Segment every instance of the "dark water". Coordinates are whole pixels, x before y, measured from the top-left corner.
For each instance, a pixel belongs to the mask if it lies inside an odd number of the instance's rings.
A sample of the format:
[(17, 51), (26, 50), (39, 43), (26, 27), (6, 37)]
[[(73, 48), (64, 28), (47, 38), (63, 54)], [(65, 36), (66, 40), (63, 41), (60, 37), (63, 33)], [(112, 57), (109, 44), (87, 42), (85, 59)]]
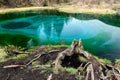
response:
[(93, 19), (95, 18), (88, 20), (90, 19), (84, 20), (83, 18), (81, 21), (79, 17), (75, 18), (76, 17), (51, 15), (36, 15), (27, 17), (12, 19), (4, 20), (0, 22), (0, 44), (3, 45), (13, 44), (15, 45), (22, 46), (26, 47), (34, 45), (53, 44), (66, 44), (70, 45), (73, 40), (75, 39), (80, 40), (78, 39), (82, 39), (83, 45), (85, 49), (94, 54), (98, 56), (110, 59), (119, 58), (120, 58), (120, 36), (119, 38), (120, 30), (119, 26), (114, 25), (109, 25), (105, 23), (107, 22), (103, 22), (97, 19)]

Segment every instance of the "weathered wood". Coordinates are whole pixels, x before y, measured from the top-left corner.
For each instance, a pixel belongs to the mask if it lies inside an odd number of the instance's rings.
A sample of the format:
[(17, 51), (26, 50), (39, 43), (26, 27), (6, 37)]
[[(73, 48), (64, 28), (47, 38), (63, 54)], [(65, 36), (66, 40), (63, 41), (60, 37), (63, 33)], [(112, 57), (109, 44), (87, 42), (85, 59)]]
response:
[(9, 68), (16, 68), (21, 67), (25, 67), (25, 65), (6, 65), (8, 66), (3, 66), (3, 68), (6, 68), (4, 69)]
[(107, 65), (103, 64), (102, 64), (92, 56), (89, 52), (85, 51), (82, 45), (82, 44), (81, 40), (77, 41), (78, 40), (74, 40), (71, 46), (62, 52), (59, 53), (55, 61), (54, 62), (54, 67), (58, 72), (59, 68), (60, 70), (62, 66), (61, 65), (63, 59), (67, 56), (71, 56), (75, 54), (80, 55), (78, 56), (82, 56), (88, 60), (84, 66), (82, 65), (86, 62), (82, 62), (81, 60), (81, 64), (78, 68), (79, 71), (86, 69), (86, 71), (85, 80), (100, 80), (98, 79), (107, 80), (112, 80), (113, 78), (111, 74), (111, 77), (108, 77), (109, 73), (109, 71), (113, 70), (112, 71), (113, 73), (117, 73), (117, 76), (113, 75), (117, 78), (116, 80), (119, 80), (118, 77), (119, 74), (120, 77), (120, 70), (112, 66)]
[(52, 74), (50, 74), (47, 80), (52, 80)]

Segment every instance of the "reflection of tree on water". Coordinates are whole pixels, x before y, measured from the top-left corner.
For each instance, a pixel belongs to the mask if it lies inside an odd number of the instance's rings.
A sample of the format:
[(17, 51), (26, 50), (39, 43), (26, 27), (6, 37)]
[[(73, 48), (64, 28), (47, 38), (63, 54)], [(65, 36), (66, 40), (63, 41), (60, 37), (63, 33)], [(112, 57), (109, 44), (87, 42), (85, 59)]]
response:
[(69, 18), (56, 17), (55, 19), (55, 16), (51, 16), (49, 17), (43, 17), (45, 18), (41, 20), (41, 23), (43, 24), (40, 24), (38, 29), (39, 37), (40, 38), (42, 38), (44, 40), (48, 40), (49, 41), (51, 39), (58, 39), (59, 41), (61, 33), (65, 23), (67, 23), (68, 19)]

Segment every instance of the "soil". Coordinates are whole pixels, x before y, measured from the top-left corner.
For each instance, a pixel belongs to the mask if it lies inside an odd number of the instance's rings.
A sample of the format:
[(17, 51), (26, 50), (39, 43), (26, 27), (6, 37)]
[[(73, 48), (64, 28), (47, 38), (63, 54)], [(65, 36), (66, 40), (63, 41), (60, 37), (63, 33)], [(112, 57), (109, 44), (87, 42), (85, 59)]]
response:
[[(53, 74), (52, 76), (52, 80), (76, 80), (77, 75), (75, 74), (70, 73), (65, 71), (61, 71), (57, 74), (54, 74), (53, 71), (42, 72), (42, 69), (39, 69), (35, 68), (37, 69), (32, 69), (32, 67), (31, 69), (32, 65), (30, 65), (26, 68), (20, 67), (14, 68), (10, 68), (4, 69), (3, 66), (12, 65), (16, 65), (14, 64), (19, 65), (24, 65), (28, 63), (29, 61), (33, 59), (36, 54), (39, 54), (46, 51), (45, 48), (41, 47), (43, 48), (39, 47), (41, 48), (38, 48), (27, 57), (19, 60), (10, 60), (6, 62), (4, 62), (0, 64), (0, 80), (47, 80), (51, 73)], [(54, 59), (55, 60), (59, 52), (55, 52), (57, 53), (52, 53), (45, 55), (41, 56), (38, 60), (40, 65), (41, 64), (43, 65), (51, 61), (52, 63)], [(65, 49), (63, 48), (58, 49), (61, 51), (62, 51)], [(52, 49), (55, 50), (57, 49)]]
[[(92, 55), (85, 51), (78, 50), (79, 48), (83, 49), (83, 47), (81, 45), (80, 41), (74, 41), (74, 44), (71, 46), (75, 46), (73, 50), (71, 47), (66, 49), (65, 47), (59, 47), (57, 48), (48, 46), (39, 47), (33, 50), (33, 52), (30, 52), (27, 57), (20, 59), (13, 60), (13, 59), (7, 61), (2, 63), (0, 63), (0, 80), (85, 80), (93, 80), (93, 78), (90, 77), (93, 76), (95, 80), (99, 79), (102, 80), (105, 78), (104, 80), (120, 80), (119, 69), (117, 69), (111, 66), (104, 64), (100, 64)], [(71, 72), (73, 71), (69, 71), (65, 70), (66, 67), (70, 67), (66, 69), (70, 69), (72, 66), (72, 68), (77, 69), (78, 72), (74, 73)], [(79, 59), (80, 56), (84, 57), (89, 61), (87, 62)], [(115, 75), (110, 75), (110, 77), (106, 78), (105, 77), (109, 75), (109, 71), (111, 74), (115, 73), (113, 74)], [(86, 68), (86, 70), (82, 68), (85, 68), (86, 64), (88, 65)], [(102, 78), (98, 76), (101, 76), (101, 72), (103, 76), (103, 78)], [(16, 67), (12, 65), (14, 65), (20, 65)], [(49, 78), (52, 74), (52, 78), (50, 79)], [(59, 65), (63, 67), (59, 68)], [(58, 72), (56, 71), (52, 71), (54, 70), (58, 70)], [(71, 48), (73, 51), (70, 52)], [(31, 61), (35, 63), (34, 64), (32, 63), (31, 62)], [(10, 65), (11, 65), (13, 66), (11, 68)], [(80, 51), (82, 52), (77, 52)], [(23, 65), (25, 66), (20, 66)], [(54, 67), (52, 66), (54, 65)], [(68, 53), (70, 54), (67, 54)], [(75, 54), (72, 54), (73, 53)], [(78, 54), (79, 53), (81, 54)], [(73, 55), (70, 55), (71, 54)], [(33, 61), (34, 60), (36, 61)], [(54, 61), (54, 64), (53, 63)], [(108, 72), (105, 72), (106, 71)], [(104, 74), (106, 75), (103, 75)]]

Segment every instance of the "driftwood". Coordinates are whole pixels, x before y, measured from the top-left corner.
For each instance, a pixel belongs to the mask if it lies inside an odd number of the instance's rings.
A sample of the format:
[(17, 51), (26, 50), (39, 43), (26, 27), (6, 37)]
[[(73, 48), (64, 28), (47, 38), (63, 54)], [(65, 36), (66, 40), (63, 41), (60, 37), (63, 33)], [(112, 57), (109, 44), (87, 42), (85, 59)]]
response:
[[(77, 67), (79, 68), (77, 69), (81, 69), (82, 66), (83, 69), (81, 70), (86, 69), (86, 74), (84, 74), (85, 78), (83, 79), (88, 80), (113, 80), (113, 76), (114, 78), (115, 76), (116, 80), (120, 80), (120, 78), (117, 77), (120, 76), (119, 69), (115, 68), (115, 67), (103, 64), (102, 64), (95, 58), (89, 53), (83, 49), (82, 43), (81, 40), (77, 41), (78, 40), (74, 40), (71, 46), (71, 47), (68, 48), (62, 52), (59, 53), (55, 61), (54, 62), (54, 67), (57, 71), (61, 69), (62, 65), (60, 64), (62, 64), (62, 60), (67, 56), (73, 56), (75, 54), (83, 57), (87, 59), (87, 62), (85, 63), (84, 62), (80, 60), (81, 61), (81, 65)], [(111, 72), (112, 70), (113, 74), (114, 75), (110, 74), (109, 76), (109, 72)], [(85, 65), (83, 66), (84, 63)]]

